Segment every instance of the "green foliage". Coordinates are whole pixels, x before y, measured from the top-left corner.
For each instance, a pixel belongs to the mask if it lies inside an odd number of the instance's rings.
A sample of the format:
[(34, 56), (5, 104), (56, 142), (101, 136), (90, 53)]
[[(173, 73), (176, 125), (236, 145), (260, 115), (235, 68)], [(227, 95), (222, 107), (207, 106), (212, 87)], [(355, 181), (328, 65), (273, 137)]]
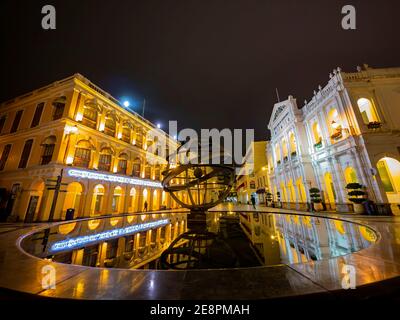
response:
[(310, 188), (309, 193), (310, 191), (311, 202), (316, 203), (320, 203), (322, 202), (320, 192), (321, 191), (317, 188)]
[(367, 200), (366, 196), (366, 192), (362, 190), (363, 188), (363, 186), (361, 184), (357, 183), (350, 183), (346, 185), (346, 189), (350, 190), (349, 191), (348, 194), (349, 198), (349, 202), (350, 201), (356, 204), (361, 204)]
[(362, 185), (358, 183), (350, 183), (346, 185), (346, 189), (357, 190), (357, 189), (361, 189), (362, 187)]

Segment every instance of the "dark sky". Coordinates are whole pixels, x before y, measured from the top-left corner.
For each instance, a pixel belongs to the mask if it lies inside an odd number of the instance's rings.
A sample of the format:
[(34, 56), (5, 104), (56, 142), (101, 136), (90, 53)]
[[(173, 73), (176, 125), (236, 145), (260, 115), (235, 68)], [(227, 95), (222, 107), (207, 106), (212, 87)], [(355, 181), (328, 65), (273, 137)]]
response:
[[(298, 98), (299, 106), (320, 85), (325, 85), (333, 68), (340, 66), (345, 70), (355, 71), (357, 65), (367, 63), (374, 67), (400, 66), (400, 23), (398, 17), (400, 10), (400, 1), (388, 0), (339, 1), (237, 0), (183, 0), (99, 1), (89, 0), (37, 1), (1, 0), (1, 71), (0, 100), (3, 101), (77, 72), (81, 73), (118, 99), (126, 95), (138, 104), (145, 96), (147, 101), (146, 117), (153, 121), (178, 120), (179, 128), (255, 128), (257, 139), (264, 139), (268, 136), (267, 125), (273, 105), (276, 101), (275, 86), (278, 90), (282, 99), (291, 94)], [(341, 7), (346, 4), (353, 4), (357, 10), (357, 31), (345, 31), (341, 29)], [(57, 30), (47, 32), (41, 28), (41, 7), (46, 4), (55, 5), (57, 12)]]

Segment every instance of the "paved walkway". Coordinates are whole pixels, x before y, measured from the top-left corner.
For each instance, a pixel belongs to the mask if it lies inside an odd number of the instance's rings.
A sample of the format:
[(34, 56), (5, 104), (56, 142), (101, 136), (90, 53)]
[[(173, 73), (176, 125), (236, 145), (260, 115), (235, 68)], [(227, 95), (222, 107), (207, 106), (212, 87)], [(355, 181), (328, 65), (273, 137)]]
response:
[[(373, 217), (319, 213), (314, 215), (332, 217), (369, 225), (380, 234), (379, 240), (368, 248), (358, 252), (335, 258), (298, 264), (237, 269), (219, 270), (168, 271), (152, 270), (132, 270), (93, 268), (49, 262), (26, 254), (19, 246), (22, 236), (44, 226), (16, 225), (8, 224), (4, 226), (4, 232), (0, 232), (0, 288), (16, 291), (42, 297), (53, 297), (74, 299), (263, 299), (289, 297), (312, 294), (321, 294), (326, 297), (341, 295), (364, 296), (379, 292), (395, 289), (391, 281), (398, 281), (400, 274), (400, 220), (396, 217)], [(356, 267), (357, 277), (357, 290), (346, 291), (341, 288), (342, 268), (345, 263)], [(42, 267), (49, 264), (56, 269), (56, 289), (42, 289)], [(225, 206), (213, 210), (234, 211), (254, 211), (250, 206)], [(293, 211), (280, 209), (258, 207), (256, 211), (265, 212), (293, 213)], [(390, 280), (390, 283), (381, 281)]]

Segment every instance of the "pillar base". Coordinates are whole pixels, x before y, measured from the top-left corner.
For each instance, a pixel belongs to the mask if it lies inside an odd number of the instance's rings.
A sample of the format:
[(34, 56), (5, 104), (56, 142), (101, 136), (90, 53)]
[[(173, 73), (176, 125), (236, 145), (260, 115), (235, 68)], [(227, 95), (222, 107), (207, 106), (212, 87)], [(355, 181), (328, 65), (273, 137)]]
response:
[(353, 212), (353, 205), (351, 204), (341, 203), (337, 203), (336, 206), (336, 211), (339, 212)]

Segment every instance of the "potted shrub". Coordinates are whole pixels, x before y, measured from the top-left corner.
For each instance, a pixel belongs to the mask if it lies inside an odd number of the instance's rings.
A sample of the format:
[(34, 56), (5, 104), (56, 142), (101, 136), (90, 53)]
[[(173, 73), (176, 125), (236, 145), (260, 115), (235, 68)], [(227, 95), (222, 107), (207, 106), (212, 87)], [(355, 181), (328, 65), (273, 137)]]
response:
[(280, 196), (280, 192), (279, 191), (276, 193), (277, 197), (277, 207), (282, 207)]
[(363, 189), (362, 185), (358, 183), (350, 183), (346, 185), (346, 190), (347, 188), (348, 192), (349, 201), (353, 202), (354, 212), (360, 214), (364, 213), (365, 211), (363, 204), (367, 199), (366, 197), (366, 193)]
[(273, 205), (273, 200), (272, 193), (268, 192), (267, 191), (266, 198), (267, 202), (267, 206)]
[(374, 122), (369, 122), (367, 125), (368, 129), (377, 129), (381, 127), (382, 126), (380, 122), (376, 121), (372, 121)]
[(323, 209), (321, 196), (320, 191), (318, 188), (312, 188), (309, 190), (311, 201), (312, 209), (315, 211), (320, 211)]
[(322, 138), (320, 138), (319, 141), (314, 144), (315, 149), (320, 149), (322, 146)]

